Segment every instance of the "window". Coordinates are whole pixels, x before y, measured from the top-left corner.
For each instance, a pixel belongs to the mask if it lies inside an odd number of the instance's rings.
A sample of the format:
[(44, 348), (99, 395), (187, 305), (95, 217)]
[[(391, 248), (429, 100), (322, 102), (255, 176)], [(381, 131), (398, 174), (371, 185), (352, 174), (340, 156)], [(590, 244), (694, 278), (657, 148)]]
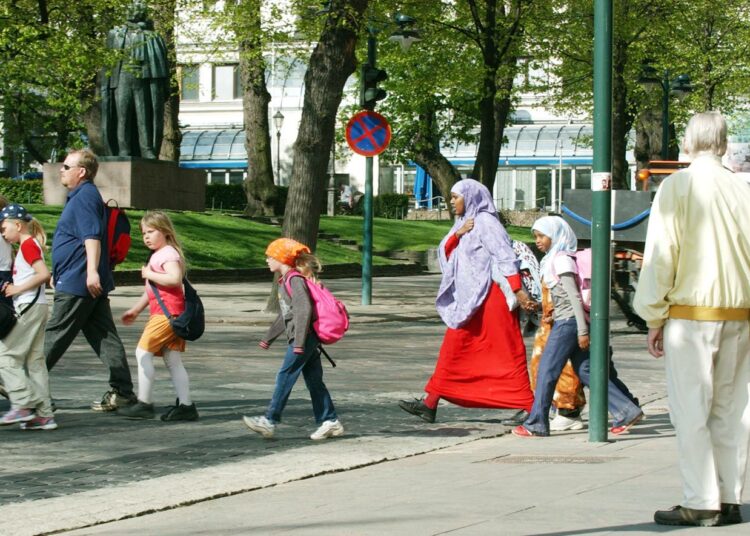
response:
[(199, 100), (199, 69), (197, 65), (183, 65), (180, 69), (180, 75), (181, 97), (182, 101), (195, 101)]
[(235, 100), (240, 99), (242, 94), (240, 86), (239, 67), (237, 64), (231, 64), (227, 65), (214, 65), (213, 88), (213, 99), (221, 101)]

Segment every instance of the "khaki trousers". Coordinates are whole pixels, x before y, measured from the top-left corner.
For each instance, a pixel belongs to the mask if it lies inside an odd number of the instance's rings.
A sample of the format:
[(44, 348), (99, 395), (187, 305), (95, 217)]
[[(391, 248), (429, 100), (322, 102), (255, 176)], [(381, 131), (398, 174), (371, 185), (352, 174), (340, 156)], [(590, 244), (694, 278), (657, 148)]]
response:
[(740, 504), (747, 466), (750, 431), (750, 323), (746, 321), (704, 321), (669, 319), (664, 328), (664, 344), (667, 385), (671, 420), (675, 428), (678, 442), (679, 462), (684, 494), (682, 506), (697, 509), (719, 510), (720, 503)]
[(45, 325), (48, 314), (48, 304), (34, 304), (18, 321), (11, 332), (0, 343), (0, 372), (13, 408), (34, 409), (39, 416), (48, 417), (53, 415), (50, 400), (48, 374), (43, 351)]

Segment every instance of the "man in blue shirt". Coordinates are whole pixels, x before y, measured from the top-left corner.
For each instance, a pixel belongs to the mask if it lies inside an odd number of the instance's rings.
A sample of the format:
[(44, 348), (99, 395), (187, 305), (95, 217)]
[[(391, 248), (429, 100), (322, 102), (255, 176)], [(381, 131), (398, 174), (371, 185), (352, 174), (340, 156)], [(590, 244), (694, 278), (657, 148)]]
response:
[(89, 150), (85, 149), (68, 153), (61, 170), (61, 182), (69, 191), (66, 203), (54, 234), (52, 249), (52, 274), (55, 291), (53, 310), (46, 328), (44, 349), (48, 371), (52, 369), (81, 330), (103, 363), (110, 368), (110, 391), (106, 392), (101, 401), (93, 402), (92, 409), (99, 411), (110, 411), (135, 403), (136, 399), (124, 348), (115, 326), (107, 293), (115, 289), (107, 255), (105, 208), (101, 195), (93, 182), (98, 169), (97, 157)]

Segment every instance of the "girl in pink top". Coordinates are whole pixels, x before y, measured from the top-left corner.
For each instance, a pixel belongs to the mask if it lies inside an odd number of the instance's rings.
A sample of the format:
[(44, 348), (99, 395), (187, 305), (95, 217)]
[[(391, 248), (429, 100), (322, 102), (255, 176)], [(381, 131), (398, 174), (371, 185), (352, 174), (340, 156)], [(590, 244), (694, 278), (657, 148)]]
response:
[(153, 252), (146, 266), (142, 267), (142, 277), (146, 282), (144, 292), (136, 304), (122, 315), (124, 325), (131, 325), (140, 313), (148, 306), (150, 315), (136, 350), (138, 366), (138, 402), (131, 406), (117, 409), (117, 414), (134, 419), (149, 419), (154, 417), (155, 413), (152, 397), (155, 372), (153, 361), (154, 356), (162, 356), (170, 374), (177, 396), (175, 405), (169, 407), (167, 412), (161, 416), (161, 421), (193, 421), (198, 419), (198, 413), (190, 395), (188, 374), (183, 365), (181, 356), (185, 349), (185, 341), (176, 335), (155, 296), (151, 282), (155, 285), (163, 302), (172, 317), (180, 315), (186, 308), (182, 281), (185, 273), (184, 256), (173, 225), (168, 215), (162, 211), (155, 210), (146, 212), (141, 221), (141, 228), (145, 245)]

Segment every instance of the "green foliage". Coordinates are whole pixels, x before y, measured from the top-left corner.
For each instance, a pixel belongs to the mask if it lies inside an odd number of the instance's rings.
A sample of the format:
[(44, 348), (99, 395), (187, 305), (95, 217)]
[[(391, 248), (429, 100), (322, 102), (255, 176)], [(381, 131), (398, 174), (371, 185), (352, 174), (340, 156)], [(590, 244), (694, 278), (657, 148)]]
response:
[(0, 179), (0, 195), (3, 195), (8, 201), (26, 205), (27, 204), (37, 204), (43, 202), (42, 180), (22, 180)]
[(276, 197), (274, 207), (274, 213), (277, 215), (284, 215), (288, 196), (289, 188), (284, 186), (276, 186)]
[(122, 23), (126, 0), (82, 0), (72, 3), (61, 0), (34, 1), (30, 0), (18, 0), (4, 3), (0, 8), (0, 107), (5, 112), (6, 146), (24, 146), (36, 161), (44, 162), (67, 146), (81, 143), (80, 134), (83, 112), (92, 104), (97, 72), (102, 68), (113, 63), (113, 54), (106, 50), (104, 36), (115, 23)]
[(408, 210), (409, 204), (409, 196), (405, 194), (387, 193), (373, 197), (373, 211), (375, 216), (391, 219), (403, 219)]
[(242, 184), (206, 184), (206, 208), (218, 210), (236, 210), (243, 211), (247, 203), (247, 198)]

